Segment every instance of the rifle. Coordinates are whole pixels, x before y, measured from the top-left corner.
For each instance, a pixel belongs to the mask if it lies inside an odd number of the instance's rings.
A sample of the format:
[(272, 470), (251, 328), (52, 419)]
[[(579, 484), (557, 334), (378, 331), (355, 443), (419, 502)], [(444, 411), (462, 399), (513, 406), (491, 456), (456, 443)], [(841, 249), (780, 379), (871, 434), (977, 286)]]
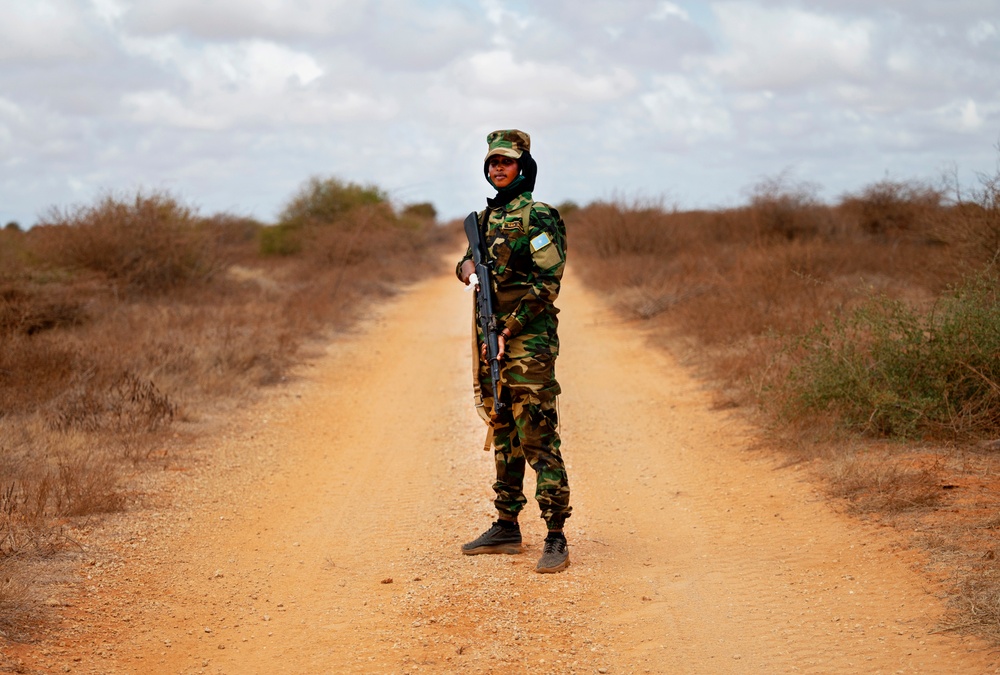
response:
[(486, 347), (486, 353), (493, 390), (493, 408), (496, 413), (503, 409), (499, 396), (500, 375), (499, 350), (499, 335), (502, 329), (498, 325), (498, 321), (495, 310), (490, 264), (486, 257), (476, 212), (471, 212), (464, 221), (464, 228), (472, 254), (472, 259), (475, 265), (475, 274), (469, 278), (469, 284), (476, 287), (476, 317), (477, 323), (484, 336)]

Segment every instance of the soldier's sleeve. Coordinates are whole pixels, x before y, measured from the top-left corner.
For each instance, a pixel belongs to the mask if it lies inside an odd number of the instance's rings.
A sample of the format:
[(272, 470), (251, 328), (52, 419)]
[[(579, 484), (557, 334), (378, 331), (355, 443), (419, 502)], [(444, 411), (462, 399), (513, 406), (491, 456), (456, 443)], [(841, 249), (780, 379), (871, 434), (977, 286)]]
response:
[(564, 223), (555, 209), (543, 203), (536, 203), (531, 210), (528, 235), (532, 261), (532, 269), (529, 292), (523, 297), (504, 323), (506, 327), (514, 337), (532, 320), (541, 313), (551, 308), (558, 296), (566, 257), (566, 240)]
[(464, 256), (460, 259), (456, 265), (455, 270), (456, 277), (458, 277), (461, 281), (461, 268), (465, 261), (472, 259), (472, 255), (471, 246), (467, 248)]

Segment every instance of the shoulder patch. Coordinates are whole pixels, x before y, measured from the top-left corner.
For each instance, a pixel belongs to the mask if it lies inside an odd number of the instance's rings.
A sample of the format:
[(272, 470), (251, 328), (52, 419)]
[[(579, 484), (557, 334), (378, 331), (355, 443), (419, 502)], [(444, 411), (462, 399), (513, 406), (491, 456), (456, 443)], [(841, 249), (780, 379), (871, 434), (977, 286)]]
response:
[(547, 233), (542, 233), (530, 240), (530, 245), (532, 253), (539, 251), (552, 243)]

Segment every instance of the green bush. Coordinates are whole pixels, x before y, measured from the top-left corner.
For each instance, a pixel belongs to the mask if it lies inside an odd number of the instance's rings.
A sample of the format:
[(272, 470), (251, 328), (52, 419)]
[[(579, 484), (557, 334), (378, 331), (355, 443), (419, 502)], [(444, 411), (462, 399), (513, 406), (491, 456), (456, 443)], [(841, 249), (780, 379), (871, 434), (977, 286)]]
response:
[(384, 191), (373, 185), (364, 186), (353, 183), (346, 183), (335, 178), (321, 179), (313, 177), (294, 195), (279, 215), (277, 226), (262, 228), (259, 235), (260, 253), (267, 256), (278, 255), (286, 256), (300, 253), (307, 246), (313, 246), (317, 237), (323, 237), (318, 230), (331, 228), (351, 229), (356, 226), (352, 213), (361, 210), (367, 211), (376, 210), (383, 212), (379, 222), (396, 220)]
[(262, 228), (259, 232), (259, 249), (261, 254), (267, 256), (279, 255), (283, 256), (292, 255), (300, 252), (302, 248), (302, 243), (298, 228), (291, 227), (286, 225), (278, 225)]
[(313, 176), (293, 197), (279, 215), (279, 225), (295, 228), (311, 225), (329, 225), (338, 222), (346, 213), (358, 207), (385, 204), (388, 200), (387, 194), (375, 185), (362, 186), (351, 182), (346, 183), (335, 178), (321, 179)]
[(980, 274), (938, 301), (930, 312), (921, 313), (899, 301), (882, 297), (872, 298), (846, 318), (818, 327), (799, 342), (799, 359), (793, 366), (787, 381), (792, 405), (797, 412), (831, 411), (848, 427), (874, 436), (911, 438), (932, 436), (958, 438), (990, 435), (1000, 431), (1000, 300), (995, 273)]
[(576, 201), (568, 200), (557, 205), (557, 209), (562, 217), (565, 218), (579, 211), (581, 207)]
[(433, 204), (429, 202), (407, 204), (402, 211), (402, 216), (432, 221), (436, 221), (437, 217), (437, 211)]

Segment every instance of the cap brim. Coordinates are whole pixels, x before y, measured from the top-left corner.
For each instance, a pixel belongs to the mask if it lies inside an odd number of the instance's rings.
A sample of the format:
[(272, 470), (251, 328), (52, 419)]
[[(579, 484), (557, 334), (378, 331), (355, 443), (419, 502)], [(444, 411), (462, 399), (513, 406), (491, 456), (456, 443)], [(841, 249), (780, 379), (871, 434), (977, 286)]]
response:
[(510, 148), (497, 148), (488, 152), (484, 161), (488, 161), (491, 156), (499, 155), (509, 157), (515, 159), (519, 159), (523, 152)]

